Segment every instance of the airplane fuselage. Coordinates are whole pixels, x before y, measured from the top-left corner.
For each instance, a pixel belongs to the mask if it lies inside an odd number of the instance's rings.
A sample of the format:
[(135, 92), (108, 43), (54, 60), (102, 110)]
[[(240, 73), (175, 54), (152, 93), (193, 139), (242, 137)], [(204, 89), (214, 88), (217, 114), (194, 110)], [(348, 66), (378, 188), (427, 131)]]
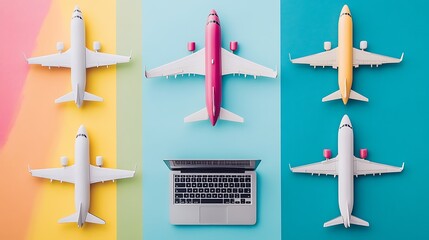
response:
[(214, 10), (212, 11), (208, 17), (205, 34), (205, 66), (206, 102), (206, 106), (209, 118), (213, 126), (215, 125), (218, 119), (220, 112), (221, 108), (222, 88), (222, 73), (221, 50), (221, 30), (219, 18)]
[(353, 80), (353, 24), (351, 15), (348, 7), (344, 6), (342, 10), (339, 18), (338, 29), (338, 83), (343, 103), (346, 104), (349, 98)]
[(354, 201), (354, 155), (353, 153), (354, 149), (353, 134), (353, 130), (350, 121), (348, 117), (341, 122), (340, 127), (338, 134), (338, 168), (338, 200), (340, 212), (343, 219), (344, 224), (345, 228), (350, 226), (350, 222), (351, 214), (353, 209)]
[(78, 132), (75, 142), (75, 167), (76, 172), (75, 193), (75, 207), (78, 212), (80, 208), (81, 210), (82, 217), (81, 222), (77, 222), (81, 226), (85, 221), (89, 210), (90, 202), (90, 175), (89, 152), (89, 142), (88, 135), (85, 129), (81, 127)]
[(78, 107), (81, 107), (83, 102), (85, 92), (86, 84), (86, 57), (85, 34), (85, 27), (83, 19), (82, 14), (79, 9), (75, 9), (72, 16), (71, 25), (71, 49), (70, 47), (71, 55), (71, 66), (70, 64), (71, 71), (71, 75), (72, 89), (76, 96), (75, 102)]

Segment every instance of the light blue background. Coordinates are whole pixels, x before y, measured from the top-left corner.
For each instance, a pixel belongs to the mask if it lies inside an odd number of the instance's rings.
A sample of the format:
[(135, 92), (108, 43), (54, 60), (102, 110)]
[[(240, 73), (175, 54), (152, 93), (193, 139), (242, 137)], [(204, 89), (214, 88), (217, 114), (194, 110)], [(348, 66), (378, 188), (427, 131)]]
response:
[[(143, 229), (144, 239), (281, 239), (280, 144), (280, 79), (227, 76), (223, 78), (223, 107), (245, 118), (244, 124), (221, 121), (214, 127), (207, 121), (188, 124), (183, 123), (184, 117), (205, 107), (205, 86), (203, 77), (186, 77), (143, 79)], [(238, 55), (271, 68), (280, 67), (280, 4), (278, 0), (262, 1), (197, 0), (181, 1), (160, 0), (156, 1), (143, 0), (143, 65), (150, 69), (188, 55), (186, 45), (188, 41), (195, 41), (199, 50), (204, 46), (205, 25), (210, 10), (215, 9), (220, 17), (222, 32), (223, 46), (229, 49), (229, 41), (234, 40), (239, 42)], [(169, 170), (162, 161), (166, 158), (258, 158), (263, 160), (258, 168), (258, 217), (257, 224), (253, 226), (174, 226), (169, 223)]]
[[(429, 181), (427, 148), (429, 128), (428, 99), (429, 83), (427, 63), (429, 35), (428, 1), (384, 1), (380, 0), (350, 1), (302, 1), (282, 1), (281, 7), (282, 107), (282, 234), (284, 239), (426, 239), (429, 233), (428, 209), (429, 193), (427, 185)], [(404, 160), (405, 168), (402, 173), (357, 178), (355, 182), (355, 202), (353, 214), (369, 222), (370, 228), (355, 226), (347, 230), (342, 226), (323, 228), (323, 223), (339, 215), (337, 195), (337, 179), (333, 177), (292, 174), (288, 168), (288, 163), (295, 166), (323, 160), (322, 148), (331, 148), (334, 157), (337, 153), (337, 130), (343, 114), (348, 114), (353, 124), (355, 136), (355, 153), (358, 157), (360, 147), (369, 149), (369, 160), (399, 166)], [(322, 103), (320, 98), (338, 90), (337, 71), (331, 68), (315, 69), (308, 66), (291, 64), (287, 59), (289, 51), (294, 58), (323, 51), (323, 41), (332, 41), (332, 46), (337, 47), (338, 17), (344, 4), (349, 4), (354, 24), (354, 46), (359, 47), (359, 40), (368, 40), (368, 51), (396, 57), (405, 52), (404, 62), (398, 64), (384, 65), (377, 68), (362, 66), (354, 71), (353, 89), (369, 98), (369, 103), (350, 100), (346, 107), (339, 101)]]

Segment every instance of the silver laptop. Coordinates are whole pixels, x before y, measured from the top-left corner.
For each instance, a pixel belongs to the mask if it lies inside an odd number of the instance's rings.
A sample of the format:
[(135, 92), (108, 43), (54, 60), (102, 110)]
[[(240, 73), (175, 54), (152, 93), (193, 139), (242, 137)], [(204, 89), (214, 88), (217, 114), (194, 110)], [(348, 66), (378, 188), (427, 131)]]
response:
[(256, 205), (257, 201), (256, 174), (255, 170), (259, 164), (261, 160), (177, 160), (169, 159), (164, 161), (171, 171), (170, 178), (171, 187), (170, 208), (170, 223), (176, 225), (197, 225), (201, 224), (210, 225), (252, 225), (256, 223)]

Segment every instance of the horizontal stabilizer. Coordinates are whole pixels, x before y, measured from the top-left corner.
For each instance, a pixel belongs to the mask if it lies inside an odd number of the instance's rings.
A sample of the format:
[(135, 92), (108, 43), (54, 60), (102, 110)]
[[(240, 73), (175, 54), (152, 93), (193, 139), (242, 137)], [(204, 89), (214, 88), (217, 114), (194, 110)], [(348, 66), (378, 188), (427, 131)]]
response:
[(72, 101), (74, 102), (76, 98), (76, 94), (74, 92), (70, 92), (64, 95), (65, 96), (60, 97), (55, 100), (55, 103), (60, 103)]
[(350, 92), (350, 97), (348, 98), (352, 99), (362, 101), (368, 102), (368, 98), (367, 98), (364, 96), (352, 90)]
[(244, 122), (244, 119), (240, 116), (229, 111), (223, 108), (222, 107), (220, 113), (219, 117), (222, 121), (223, 120), (238, 122)]
[(324, 227), (328, 227), (336, 225), (343, 224), (343, 220), (342, 216), (340, 216), (338, 217), (333, 219), (329, 221), (324, 223)]
[(369, 225), (370, 224), (366, 221), (356, 217), (352, 215), (350, 221), (350, 223), (355, 225), (366, 226), (368, 227)]
[(88, 212), (87, 215), (85, 223), (86, 222), (98, 224), (105, 224), (105, 221), (95, 216)]
[(90, 93), (86, 92), (84, 94), (84, 100), (87, 101), (99, 101), (97, 102), (103, 101), (103, 98), (100, 97)]
[(342, 97), (339, 89), (338, 91), (336, 91), (328, 95), (322, 99), (322, 102), (330, 101), (339, 99), (343, 98)]
[(187, 122), (192, 122), (206, 120), (209, 118), (208, 113), (206, 108), (204, 108), (184, 118), (184, 122), (189, 123)]
[(61, 223), (69, 223), (78, 222), (79, 215), (77, 214), (79, 213), (75, 213), (71, 215), (60, 219), (58, 222)]

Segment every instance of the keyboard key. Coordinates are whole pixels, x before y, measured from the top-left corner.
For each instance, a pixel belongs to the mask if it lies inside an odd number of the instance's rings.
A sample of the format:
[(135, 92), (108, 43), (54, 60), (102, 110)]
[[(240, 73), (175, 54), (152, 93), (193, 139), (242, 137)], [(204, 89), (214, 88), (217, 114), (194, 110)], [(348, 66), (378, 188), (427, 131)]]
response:
[(180, 198), (180, 203), (183, 204), (187, 203), (186, 202), (186, 201), (183, 197), (181, 200)]
[(188, 204), (192, 203), (192, 199), (186, 199), (186, 203)]
[(251, 186), (251, 184), (250, 183), (246, 183), (246, 186), (244, 187), (250, 188)]
[(200, 203), (200, 199), (193, 199), (193, 203), (195, 204), (199, 204)]
[(184, 196), (184, 198), (189, 198), (189, 194), (185, 193)]
[(208, 183), (203, 183), (203, 187), (206, 188), (208, 187)]
[(239, 182), (239, 178), (234, 178), (234, 182)]
[(176, 193), (180, 192), (184, 192), (182, 193), (186, 192), (186, 189), (185, 188), (176, 188), (175, 191)]
[(204, 204), (218, 204), (223, 203), (223, 200), (221, 199), (201, 199), (201, 203)]
[(251, 193), (251, 192), (250, 188), (245, 188), (244, 191), (244, 193)]
[(239, 189), (238, 190), (239, 193), (243, 193), (245, 191), (241, 188)]
[(240, 182), (244, 182), (245, 180), (242, 176), (240, 179)]
[(214, 187), (213, 189), (212, 187), (210, 190), (210, 193), (214, 193), (215, 191)]
[(194, 193), (198, 192), (198, 189), (196, 188), (194, 188), (192, 189)]
[(197, 187), (200, 188), (203, 186), (202, 183), (197, 183)]
[(192, 183), (192, 187), (195, 188), (196, 188), (197, 184), (196, 186), (196, 183)]
[(223, 194), (223, 198), (228, 198), (228, 194)]
[(251, 178), (247, 178), (246, 177), (245, 182), (251, 182)]
[(192, 188), (187, 188), (187, 192), (189, 193), (192, 192)]
[(175, 183), (175, 187), (178, 188), (185, 187), (185, 183)]
[(245, 204), (245, 199), (241, 199), (241, 204)]
[(206, 194), (202, 193), (201, 196), (201, 198), (206, 198)]
[(240, 196), (242, 199), (245, 198), (249, 198), (252, 196), (249, 194), (240, 194)]
[(218, 198), (222, 198), (223, 195), (222, 194), (218, 194)]
[(186, 183), (186, 187), (189, 187), (187, 188), (191, 187), (191, 183)]
[(192, 193), (188, 196), (191, 198), (195, 198), (195, 194)]
[(195, 195), (196, 198), (200, 198), (200, 194), (198, 193), (196, 194)]
[(250, 201), (246, 201), (246, 204), (251, 204), (251, 202)]
[(183, 194), (175, 194), (175, 198), (183, 198)]
[(175, 182), (179, 182), (181, 180), (179, 178), (175, 178)]
[(175, 199), (175, 203), (178, 204), (180, 203), (180, 199)]
[(208, 198), (212, 198), (211, 194), (209, 193), (210, 194), (206, 194), (207, 199)]

